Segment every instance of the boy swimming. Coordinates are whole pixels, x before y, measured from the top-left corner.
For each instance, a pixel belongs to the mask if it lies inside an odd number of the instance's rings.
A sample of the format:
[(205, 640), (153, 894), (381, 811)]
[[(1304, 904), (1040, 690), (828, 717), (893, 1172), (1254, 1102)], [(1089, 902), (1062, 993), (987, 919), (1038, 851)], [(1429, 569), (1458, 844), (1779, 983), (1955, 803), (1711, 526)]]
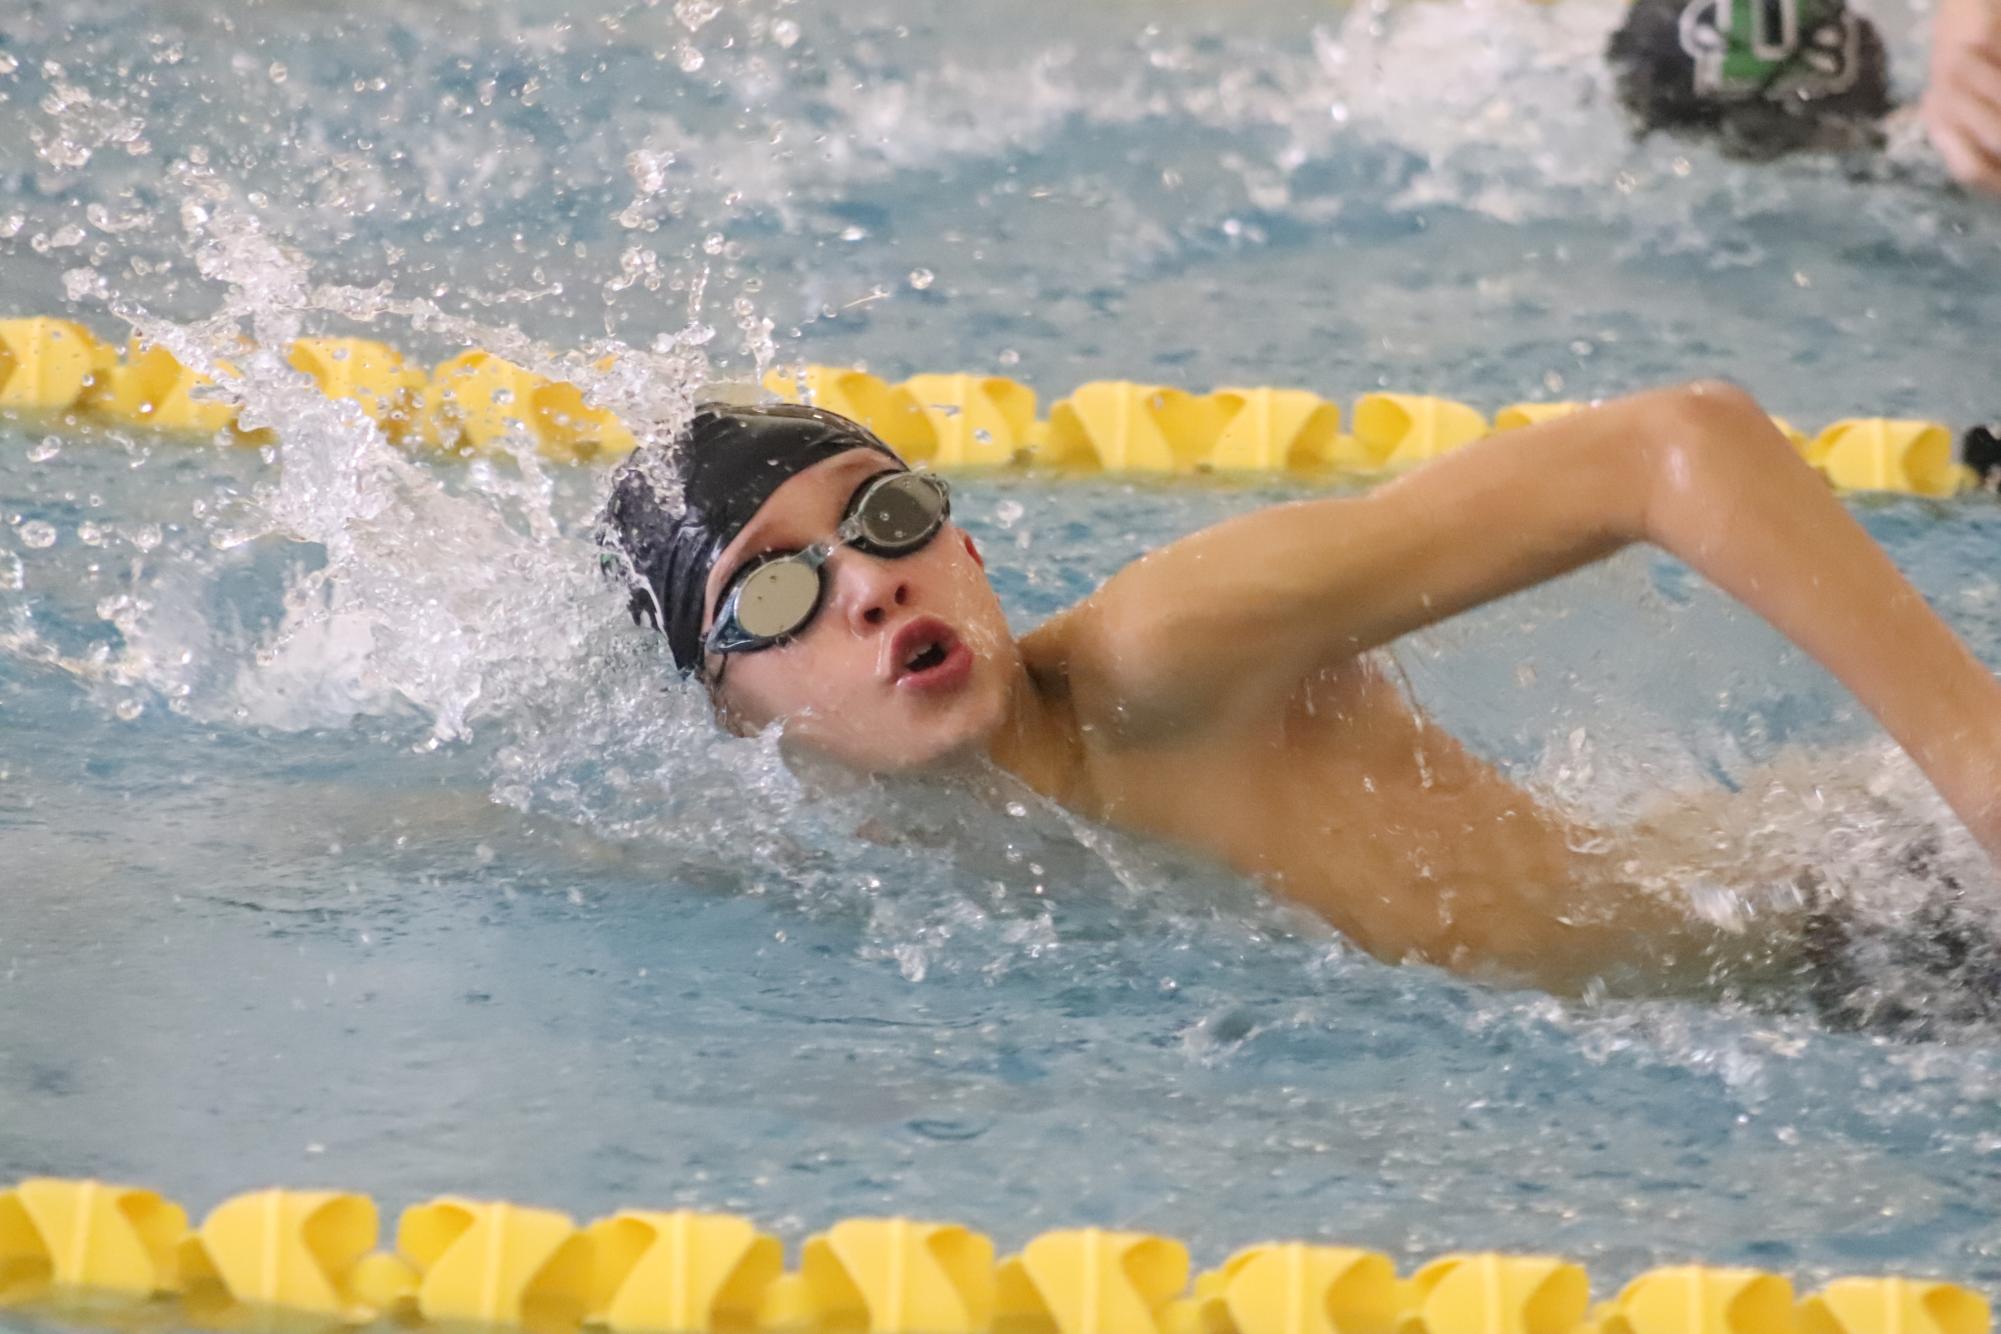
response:
[(1310, 499), (1251, 511), (1162, 547), (1122, 569), (1085, 600), (1017, 639), (1010, 631), (972, 538), (950, 522), (949, 492), (857, 424), (825, 411), (788, 405), (700, 408), (673, 459), (645, 450), (619, 473), (606, 515), (608, 539), (628, 564), (634, 615), (663, 629), (678, 668), (704, 683), (724, 725), (745, 734), (780, 725), (790, 741), (865, 773), (909, 772), (985, 758), (1079, 815), (1192, 848), (1313, 909), (1368, 953), (1575, 992), (1595, 982), (1719, 968), (1771, 956), (1773, 944), (1705, 922), (1649, 881), (1683, 847), (1670, 825), (1598, 829), (1542, 802), (1427, 722), (1371, 652), (1448, 617), (1647, 541), (1674, 555), (1765, 618), (1830, 670), (1913, 758), (1991, 857), (2001, 854), (2001, 685), (1931, 609), (1744, 391), (1711, 381), (1640, 394), (1475, 443), (1362, 495)]

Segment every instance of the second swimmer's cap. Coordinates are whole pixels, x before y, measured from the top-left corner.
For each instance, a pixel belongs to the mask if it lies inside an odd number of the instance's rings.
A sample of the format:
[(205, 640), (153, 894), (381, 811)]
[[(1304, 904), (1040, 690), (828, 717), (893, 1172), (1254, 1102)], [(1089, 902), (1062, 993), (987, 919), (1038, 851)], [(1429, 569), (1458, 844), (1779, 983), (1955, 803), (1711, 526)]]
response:
[(630, 562), (634, 577), (630, 606), (636, 624), (650, 621), (666, 634), (677, 668), (692, 673), (701, 667), (706, 584), (716, 559), (776, 490), (789, 478), (821, 461), (856, 448), (875, 450), (900, 465), (900, 458), (870, 430), (836, 413), (800, 405), (739, 406), (712, 402), (699, 405), (671, 460), (659, 458), (657, 449), (642, 451), (618, 470), (601, 525), (601, 540), (620, 549)]
[(1760, 159), (1799, 149), (1847, 150), (1871, 145), (1878, 137), (1877, 121), (1892, 109), (1885, 47), (1873, 24), (1838, 0), (1634, 0), (1606, 47), (1619, 99), (1643, 132), (1660, 129), (1713, 132), (1727, 153)]

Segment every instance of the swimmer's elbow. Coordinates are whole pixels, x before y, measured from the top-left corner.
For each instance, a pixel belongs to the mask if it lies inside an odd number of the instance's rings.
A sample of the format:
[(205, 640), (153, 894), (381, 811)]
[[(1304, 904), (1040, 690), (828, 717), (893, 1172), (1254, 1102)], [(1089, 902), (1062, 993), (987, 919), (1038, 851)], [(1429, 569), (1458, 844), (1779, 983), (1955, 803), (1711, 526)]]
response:
[(1641, 442), (1645, 496), (1642, 526), (1646, 536), (1658, 542), (1694, 509), (1711, 522), (1724, 520), (1748, 487), (1773, 467), (1796, 469), (1802, 466), (1790, 444), (1752, 394), (1727, 380), (1703, 379), (1661, 391)]

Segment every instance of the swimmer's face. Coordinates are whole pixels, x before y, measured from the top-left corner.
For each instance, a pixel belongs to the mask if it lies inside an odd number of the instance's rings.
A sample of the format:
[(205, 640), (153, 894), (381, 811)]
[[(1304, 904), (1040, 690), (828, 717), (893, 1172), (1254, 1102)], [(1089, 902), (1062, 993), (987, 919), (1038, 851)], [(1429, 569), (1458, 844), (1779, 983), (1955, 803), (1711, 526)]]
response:
[[(825, 564), (827, 593), (813, 619), (793, 639), (762, 650), (706, 657), (704, 667), (725, 719), (739, 730), (756, 731), (780, 723), (788, 737), (849, 766), (872, 772), (904, 771), (979, 752), (1004, 718), (1019, 662), (1011, 634), (970, 536), (948, 522), (925, 546), (907, 555), (887, 559), (842, 546)], [(858, 449), (821, 461), (783, 483), (721, 554), (707, 579), (703, 629), (706, 636), (734, 573), (761, 553), (797, 550), (825, 540), (836, 530), (858, 485), (892, 468), (880, 453)]]

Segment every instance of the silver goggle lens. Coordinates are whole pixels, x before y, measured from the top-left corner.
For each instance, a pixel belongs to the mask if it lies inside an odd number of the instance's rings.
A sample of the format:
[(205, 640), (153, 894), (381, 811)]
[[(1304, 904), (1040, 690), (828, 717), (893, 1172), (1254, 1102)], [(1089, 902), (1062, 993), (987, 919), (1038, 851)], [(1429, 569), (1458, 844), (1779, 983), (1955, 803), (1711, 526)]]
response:
[(821, 596), (821, 578), (816, 567), (801, 559), (789, 558), (766, 563), (746, 577), (740, 588), (735, 605), (735, 620), (744, 632), (762, 639), (774, 639), (793, 633), (810, 619)]
[(896, 553), (918, 546), (935, 533), (947, 510), (948, 500), (942, 484), (927, 475), (907, 472), (891, 475), (871, 485), (860, 499), (854, 518), (860, 543), (882, 553)]

